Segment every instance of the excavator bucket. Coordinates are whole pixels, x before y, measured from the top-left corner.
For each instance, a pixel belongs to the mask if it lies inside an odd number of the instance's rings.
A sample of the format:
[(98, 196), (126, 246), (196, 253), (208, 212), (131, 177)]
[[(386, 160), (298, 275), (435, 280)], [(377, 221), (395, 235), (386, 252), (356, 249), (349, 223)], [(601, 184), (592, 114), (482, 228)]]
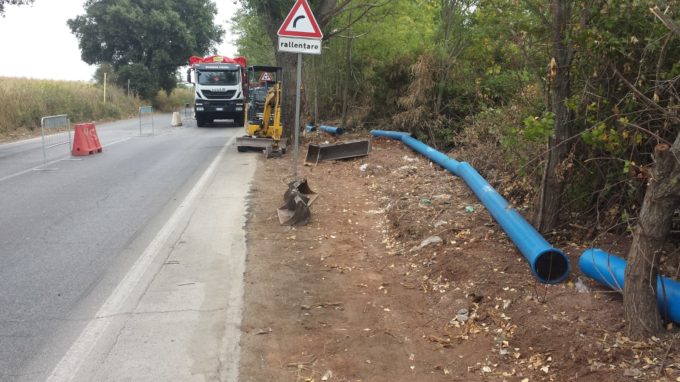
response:
[(288, 184), (288, 188), (284, 195), (284, 201), (291, 199), (291, 194), (297, 192), (306, 198), (308, 205), (311, 205), (318, 196), (314, 191), (312, 191), (306, 179), (302, 179), (293, 181)]
[(320, 161), (346, 159), (356, 157), (365, 156), (370, 153), (370, 142), (367, 140), (354, 140), (356, 141), (351, 141), (332, 144), (320, 144), (322, 145), (309, 144), (305, 162), (311, 164), (316, 164)]
[(309, 222), (311, 215), (307, 198), (303, 196), (300, 192), (295, 190), (286, 193), (288, 197), (283, 205), (277, 209), (278, 217), (281, 225), (286, 225), (290, 226), (299, 225), (305, 225)]

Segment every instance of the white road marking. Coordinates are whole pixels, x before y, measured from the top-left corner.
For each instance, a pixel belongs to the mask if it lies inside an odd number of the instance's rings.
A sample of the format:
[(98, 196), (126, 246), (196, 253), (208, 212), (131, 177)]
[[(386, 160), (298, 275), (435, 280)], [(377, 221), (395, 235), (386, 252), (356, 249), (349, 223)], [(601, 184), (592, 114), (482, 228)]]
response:
[(102, 146), (103, 147), (109, 147), (114, 145), (120, 143), (127, 141), (131, 139), (131, 137), (127, 137), (107, 144)]
[(54, 160), (26, 170), (21, 171), (17, 173), (13, 174), (0, 178), (0, 182), (2, 182), (34, 171), (41, 170), (42, 167), (57, 163), (61, 161), (65, 158), (59, 158), (61, 159)]
[(140, 280), (159, 253), (162, 247), (193, 204), (200, 193), (205, 187), (228, 148), (237, 137), (233, 136), (222, 148), (194, 186), (127, 273), (97, 312), (95, 316), (87, 325), (48, 377), (46, 381), (53, 382), (71, 381), (77, 374), (84, 361), (92, 351), (107, 329), (116, 314), (120, 314), (124, 303), (133, 290), (137, 287)]
[[(29, 169), (25, 170), (0, 178), (0, 182), (1, 182), (35, 171), (54, 171), (59, 169), (49, 168), (43, 168), (61, 161), (70, 160), (83, 160), (81, 159), (74, 159), (70, 156), (66, 157), (63, 157), (34, 167)], [(114, 145), (120, 143), (127, 141), (131, 139), (131, 137), (127, 137), (110, 143), (102, 146), (103, 147), (109, 147)]]

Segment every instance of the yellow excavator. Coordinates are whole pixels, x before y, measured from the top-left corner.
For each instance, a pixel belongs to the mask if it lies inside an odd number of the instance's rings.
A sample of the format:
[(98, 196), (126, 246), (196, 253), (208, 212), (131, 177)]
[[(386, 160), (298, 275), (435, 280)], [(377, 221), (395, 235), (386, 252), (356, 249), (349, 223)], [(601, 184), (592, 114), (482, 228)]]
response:
[(281, 78), (282, 68), (273, 66), (257, 66), (248, 67), (247, 71), (248, 81), (248, 89), (245, 102), (245, 135), (236, 139), (236, 145), (239, 152), (244, 152), (250, 150), (263, 150), (266, 157), (280, 155), (285, 152), (286, 142), (282, 137), (283, 129), (281, 125)]

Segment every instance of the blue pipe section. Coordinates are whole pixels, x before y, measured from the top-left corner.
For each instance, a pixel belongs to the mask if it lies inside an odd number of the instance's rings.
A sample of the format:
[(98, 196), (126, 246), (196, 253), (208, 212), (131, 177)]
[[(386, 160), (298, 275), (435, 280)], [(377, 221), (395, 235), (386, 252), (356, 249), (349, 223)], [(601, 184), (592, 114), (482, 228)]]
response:
[(327, 133), (334, 135), (341, 135), (344, 133), (344, 129), (337, 127), (325, 125), (321, 125), (320, 124), (319, 129)]
[(306, 128), (306, 132), (312, 132), (316, 131), (316, 127), (310, 124), (308, 124), (307, 126), (306, 124), (305, 130)]
[(379, 130), (372, 130), (371, 134), (376, 137), (385, 137), (401, 141), (408, 146), (446, 169), (453, 174), (462, 178), (468, 185), (528, 261), (534, 274), (541, 282), (551, 284), (562, 282), (566, 279), (570, 271), (569, 259), (564, 253), (550, 245), (515, 209), (472, 167), (468, 163), (457, 161), (412, 137), (409, 133)]
[[(608, 253), (600, 249), (592, 248), (583, 252), (579, 259), (579, 268), (586, 275), (594, 279), (604, 285), (612, 289), (622, 292), (624, 284), (626, 263), (624, 259)], [(680, 282), (661, 276), (657, 277), (657, 299), (659, 306), (659, 310), (662, 315), (676, 323), (680, 323)]]

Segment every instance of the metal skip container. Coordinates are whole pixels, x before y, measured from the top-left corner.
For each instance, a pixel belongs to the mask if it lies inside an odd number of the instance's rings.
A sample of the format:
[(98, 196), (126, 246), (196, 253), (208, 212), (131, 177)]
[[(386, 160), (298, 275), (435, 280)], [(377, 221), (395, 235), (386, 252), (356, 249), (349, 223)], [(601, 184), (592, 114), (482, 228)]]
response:
[(331, 144), (309, 144), (305, 163), (316, 164), (320, 161), (345, 159), (369, 155), (371, 148), (369, 140), (356, 140)]

